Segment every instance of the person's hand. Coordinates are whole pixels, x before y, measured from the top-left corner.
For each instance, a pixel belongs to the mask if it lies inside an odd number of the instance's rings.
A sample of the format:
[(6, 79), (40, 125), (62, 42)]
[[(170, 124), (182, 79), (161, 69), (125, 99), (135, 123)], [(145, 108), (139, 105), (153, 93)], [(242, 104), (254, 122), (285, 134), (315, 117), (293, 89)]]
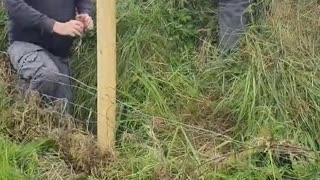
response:
[(84, 30), (92, 30), (94, 25), (92, 18), (87, 14), (79, 14), (76, 16), (76, 20), (81, 21), (84, 25)]
[(71, 20), (65, 23), (56, 22), (53, 27), (53, 32), (54, 32), (60, 35), (65, 36), (73, 36), (71, 37), (81, 36), (84, 30), (84, 25), (81, 21), (75, 20)]

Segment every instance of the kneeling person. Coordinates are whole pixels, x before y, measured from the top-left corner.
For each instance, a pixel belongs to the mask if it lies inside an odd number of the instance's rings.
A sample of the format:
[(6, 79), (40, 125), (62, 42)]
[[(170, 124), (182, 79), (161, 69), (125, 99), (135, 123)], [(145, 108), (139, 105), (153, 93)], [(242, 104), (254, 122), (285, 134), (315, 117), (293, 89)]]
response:
[(1, 0), (3, 1), (9, 17), (9, 33), (10, 45), (8, 52), (10, 57), (11, 63), (21, 78), (23, 91), (30, 90), (38, 92), (52, 101), (62, 99), (70, 102), (72, 98), (71, 82), (70, 77), (70, 54), (73, 41), (76, 36), (81, 36), (84, 31), (92, 28), (93, 22), (90, 16), (92, 8), (92, 4), (91, 0), (50, 0), (46, 1), (28, 0)]

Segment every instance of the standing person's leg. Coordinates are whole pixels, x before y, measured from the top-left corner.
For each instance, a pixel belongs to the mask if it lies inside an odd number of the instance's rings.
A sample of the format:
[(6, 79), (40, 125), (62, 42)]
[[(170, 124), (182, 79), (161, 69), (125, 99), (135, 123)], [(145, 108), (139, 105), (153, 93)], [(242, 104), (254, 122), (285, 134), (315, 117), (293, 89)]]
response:
[(239, 43), (239, 40), (241, 36), (244, 32), (248, 21), (248, 16), (247, 18), (246, 10), (250, 4), (250, 0), (219, 0), (219, 47), (223, 52), (227, 52), (237, 47)]
[[(24, 84), (27, 84), (25, 91), (31, 90), (36, 91), (43, 95), (48, 96), (50, 100), (54, 101), (56, 99), (64, 99), (69, 100), (71, 97), (70, 93), (71, 91), (69, 77), (63, 74), (64, 72), (59, 70), (60, 69), (55, 62), (52, 55), (41, 47), (30, 43), (22, 42), (14, 42), (9, 48), (8, 52), (10, 57), (11, 62), (20, 77), (24, 82)], [(65, 92), (61, 92), (60, 88), (65, 90)]]

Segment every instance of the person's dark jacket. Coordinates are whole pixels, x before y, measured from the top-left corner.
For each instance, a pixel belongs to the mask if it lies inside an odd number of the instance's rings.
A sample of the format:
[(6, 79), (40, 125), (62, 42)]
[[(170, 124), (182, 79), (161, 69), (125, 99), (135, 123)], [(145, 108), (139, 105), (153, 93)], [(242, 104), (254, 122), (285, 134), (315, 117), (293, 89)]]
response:
[(8, 13), (9, 19), (9, 36), (10, 42), (16, 41), (20, 41), (32, 43), (36, 44), (44, 48), (53, 54), (57, 56), (66, 57), (70, 55), (70, 50), (73, 42), (73, 38), (59, 35), (53, 33), (53, 26), (56, 21), (61, 22), (66, 22), (71, 20), (75, 18), (77, 12), (81, 14), (85, 13), (90, 14), (92, 9), (92, 4), (91, 0), (2, 0)]

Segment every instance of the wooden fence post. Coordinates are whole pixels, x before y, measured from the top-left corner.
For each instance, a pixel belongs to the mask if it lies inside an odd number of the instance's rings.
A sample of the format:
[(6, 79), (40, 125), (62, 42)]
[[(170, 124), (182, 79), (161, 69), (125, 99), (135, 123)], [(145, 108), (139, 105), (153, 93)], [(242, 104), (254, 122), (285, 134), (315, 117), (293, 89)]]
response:
[(115, 132), (116, 124), (116, 0), (97, 0), (97, 59), (97, 105), (98, 115), (97, 126), (98, 145), (102, 152), (114, 154)]

